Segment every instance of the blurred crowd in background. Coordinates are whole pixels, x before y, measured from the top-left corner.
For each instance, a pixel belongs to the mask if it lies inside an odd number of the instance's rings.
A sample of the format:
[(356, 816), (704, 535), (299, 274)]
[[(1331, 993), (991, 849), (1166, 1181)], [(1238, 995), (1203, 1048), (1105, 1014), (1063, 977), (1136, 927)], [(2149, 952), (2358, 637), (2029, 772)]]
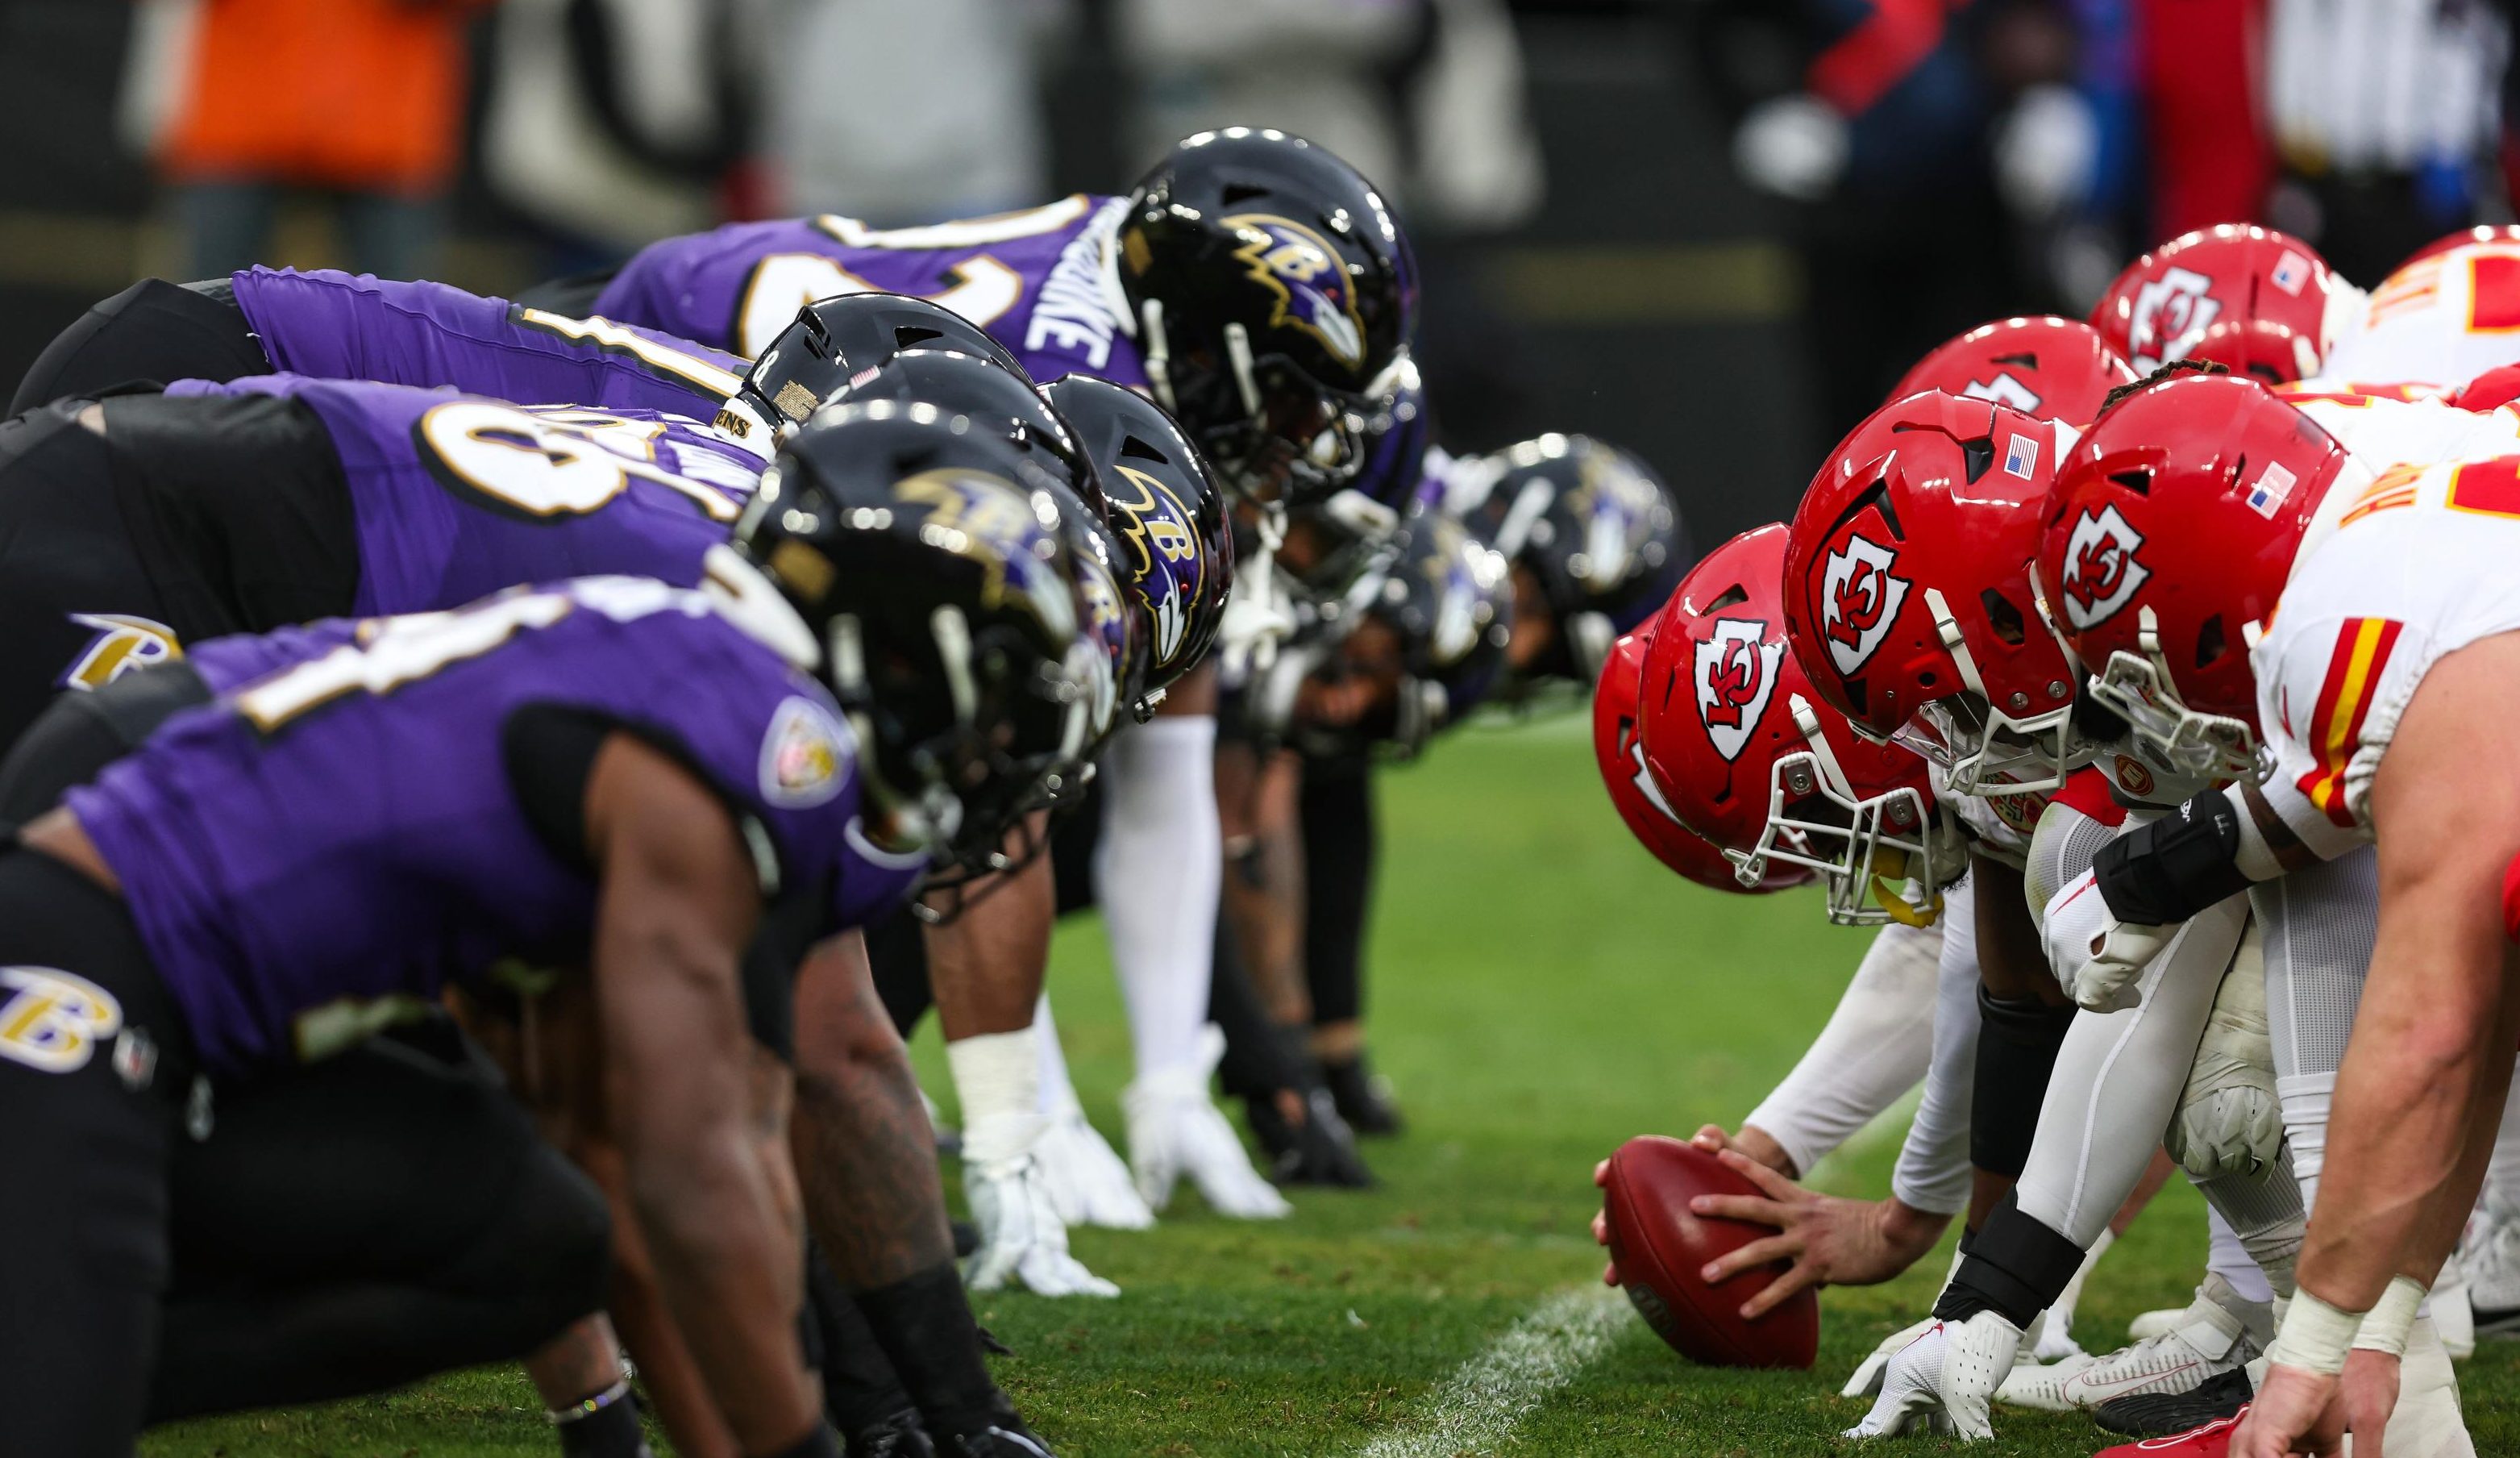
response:
[(1706, 541), (1780, 513), (1824, 449), (1928, 346), (1989, 317), (2052, 308), (2079, 315), (2128, 256), (2185, 228), (2256, 219), (2303, 236), (2360, 284), (2452, 227), (2511, 217), (2503, 101), (2516, 0), (0, 0), (0, 378), (13, 378), (61, 325), (140, 274), (205, 278), (250, 262), (331, 264), (496, 292), (610, 263), (650, 240), (737, 218), (834, 210), (890, 225), (981, 214), (1074, 191), (1119, 191), (1172, 139), (1209, 124), (1272, 124), (1322, 141), (1391, 191), (1426, 256), (1424, 368), (1441, 440), (1474, 450), (1548, 429), (1592, 431), (1634, 447), (1663, 470)]

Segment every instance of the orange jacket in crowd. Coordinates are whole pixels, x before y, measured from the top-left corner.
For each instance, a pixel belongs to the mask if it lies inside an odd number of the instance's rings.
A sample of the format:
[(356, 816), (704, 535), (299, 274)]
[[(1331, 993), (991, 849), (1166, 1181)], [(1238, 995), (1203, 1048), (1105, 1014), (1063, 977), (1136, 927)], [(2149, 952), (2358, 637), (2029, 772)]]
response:
[(458, 162), (467, 85), (466, 21), (494, 0), (202, 0), (185, 83), (163, 141), (160, 162), (177, 179), (250, 179), (357, 190), (425, 193), (443, 188)]

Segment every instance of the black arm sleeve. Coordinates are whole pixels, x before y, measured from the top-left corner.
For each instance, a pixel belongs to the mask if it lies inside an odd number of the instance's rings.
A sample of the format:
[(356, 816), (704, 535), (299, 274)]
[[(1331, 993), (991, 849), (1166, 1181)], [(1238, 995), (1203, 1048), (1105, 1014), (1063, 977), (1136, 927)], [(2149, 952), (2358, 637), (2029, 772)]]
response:
[(2121, 922), (2151, 926), (2176, 925), (2244, 889), (2251, 884), (2235, 863), (2240, 843), (2239, 812), (2220, 791), (2208, 791), (2102, 846), (2093, 859), (2096, 883), (2112, 914)]

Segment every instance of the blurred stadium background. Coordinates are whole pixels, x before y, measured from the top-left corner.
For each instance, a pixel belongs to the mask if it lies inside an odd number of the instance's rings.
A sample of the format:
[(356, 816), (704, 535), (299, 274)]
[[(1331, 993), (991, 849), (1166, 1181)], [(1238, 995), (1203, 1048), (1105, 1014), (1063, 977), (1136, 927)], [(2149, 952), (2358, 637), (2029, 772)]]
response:
[(339, 265), (435, 277), (491, 294), (608, 262), (649, 239), (739, 217), (834, 209), (893, 224), (978, 213), (1075, 190), (1117, 191), (1169, 139), (1207, 123), (1276, 123), (1332, 146), (1395, 192), (1424, 254), (1429, 301), (1421, 352), (1446, 443), (1474, 450), (1545, 430), (1593, 430), (1641, 450), (1679, 486), (1701, 544), (1784, 513), (1821, 451), (1933, 342), (1999, 314), (2082, 307), (2127, 255), (2179, 229), (2249, 216), (2300, 232), (2366, 286), (2416, 245), (2459, 224), (2509, 217), (2500, 160), (2507, 7), (2466, 0), (0, 0), (0, 376), (13, 379), (58, 327), (141, 274), (199, 277), (244, 261)]

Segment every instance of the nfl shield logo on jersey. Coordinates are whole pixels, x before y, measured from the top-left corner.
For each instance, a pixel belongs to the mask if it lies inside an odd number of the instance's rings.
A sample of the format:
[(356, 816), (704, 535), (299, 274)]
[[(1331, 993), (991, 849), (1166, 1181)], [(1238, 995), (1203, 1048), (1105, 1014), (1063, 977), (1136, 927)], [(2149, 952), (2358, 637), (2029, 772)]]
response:
[(1783, 649), (1782, 641), (1768, 642), (1768, 625), (1759, 619), (1719, 619), (1710, 638), (1695, 644), (1695, 692), (1699, 714), (1713, 747), (1728, 764), (1738, 757), (1762, 717), (1773, 692)]
[(1827, 556), (1820, 588), (1822, 636), (1832, 662), (1843, 675), (1856, 676), (1878, 649), (1896, 620), (1911, 583), (1890, 573), (1897, 553), (1859, 534)]
[(782, 808), (804, 809), (830, 801), (844, 785), (849, 758), (848, 731), (820, 704), (802, 697), (790, 697), (781, 704), (764, 738), (759, 763), (759, 788), (766, 801)]

